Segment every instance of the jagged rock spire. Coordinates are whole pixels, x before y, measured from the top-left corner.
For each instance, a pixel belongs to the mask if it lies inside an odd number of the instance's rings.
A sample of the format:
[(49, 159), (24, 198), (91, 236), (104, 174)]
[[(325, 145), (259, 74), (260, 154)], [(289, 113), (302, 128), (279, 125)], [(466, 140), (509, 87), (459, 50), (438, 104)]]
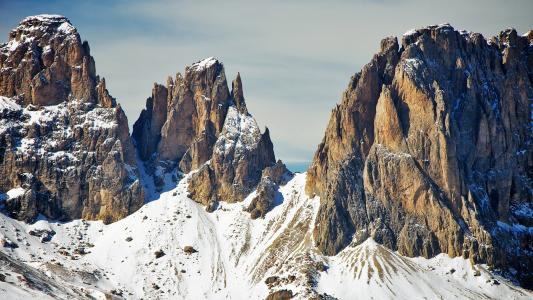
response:
[(109, 93), (106, 87), (106, 83), (105, 78), (102, 78), (96, 86), (98, 98), (98, 103), (100, 103), (103, 107), (108, 108), (115, 107), (116, 105), (116, 100)]
[(168, 88), (155, 82), (152, 89), (152, 95), (146, 101), (146, 108), (142, 110), (141, 114), (134, 124), (132, 137), (136, 142), (138, 152), (142, 160), (148, 160), (156, 152), (161, 136), (161, 129), (167, 118), (168, 98)]
[(232, 85), (232, 89), (231, 93), (233, 101), (239, 112), (243, 114), (248, 114), (248, 112), (245, 101), (243, 93), (242, 84), (241, 80), (240, 73), (238, 72), (235, 80), (233, 80)]
[(221, 131), (231, 99), (224, 72), (223, 64), (215, 58), (211, 57), (195, 63), (187, 67), (183, 76), (177, 72), (175, 80), (167, 79), (167, 86), (155, 85), (152, 97), (147, 100), (146, 108), (135, 123), (133, 130), (133, 137), (139, 148), (139, 152), (143, 160), (166, 161), (178, 166), (185, 172), (195, 169), (209, 159), (216, 137)]
[[(154, 94), (147, 102), (147, 106), (134, 126), (133, 135), (141, 157), (153, 170), (155, 165), (161, 164), (177, 166), (184, 173), (197, 170), (190, 180), (189, 189), (191, 198), (206, 205), (209, 210), (215, 209), (217, 201), (241, 201), (255, 188), (261, 179), (262, 170), (276, 163), (268, 128), (262, 134), (255, 120), (249, 113), (245, 103), (241, 78), (239, 72), (232, 84), (232, 92), (229, 92), (223, 65), (215, 58), (211, 57), (197, 62), (186, 68), (184, 77), (178, 73), (175, 80), (167, 80), (167, 97), (165, 102), (162, 97), (158, 105)], [(166, 108), (166, 118), (162, 117), (162, 108)], [(161, 108), (161, 113), (155, 114), (156, 107)], [(158, 117), (161, 122), (153, 122)]]

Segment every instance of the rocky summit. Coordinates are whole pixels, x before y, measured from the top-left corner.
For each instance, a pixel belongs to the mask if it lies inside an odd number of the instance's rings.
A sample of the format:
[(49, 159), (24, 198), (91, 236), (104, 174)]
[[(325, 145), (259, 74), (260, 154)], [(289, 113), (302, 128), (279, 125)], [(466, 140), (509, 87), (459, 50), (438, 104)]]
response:
[(247, 107), (241, 73), (228, 85), (223, 64), (213, 56), (194, 63), (162, 84), (154, 84), (146, 106), (134, 124), (131, 137), (125, 112), (107, 90), (105, 80), (98, 77), (88, 43), (83, 41), (67, 18), (54, 15), (39, 15), (23, 19), (0, 48), (0, 299), (273, 299), (532, 299), (533, 233), (533, 31), (521, 36), (511, 28), (488, 40), (480, 34), (456, 30), (447, 23), (410, 31), (398, 39), (385, 37), (373, 59), (352, 77), (340, 103), (333, 109), (327, 129), (307, 173), (292, 173), (276, 157), (268, 128), (262, 131)]
[(143, 191), (136, 168), (135, 151), (129, 133), (127, 119), (122, 109), (108, 93), (104, 80), (95, 75), (95, 65), (87, 42), (81, 42), (79, 34), (66, 17), (50, 15), (41, 15), (26, 18), (10, 33), (8, 42), (0, 46), (0, 190), (7, 192), (5, 206), (10, 215), (18, 219), (32, 221), (40, 214), (48, 218), (65, 220), (82, 218), (104, 220), (108, 222), (119, 220), (137, 210), (144, 202)]
[[(276, 162), (268, 127), (262, 134), (255, 120), (248, 112), (245, 102), (240, 73), (232, 83), (232, 91), (229, 90), (223, 64), (215, 58), (211, 57), (195, 63), (185, 69), (184, 75), (178, 73), (174, 79), (169, 76), (166, 86), (154, 84), (151, 97), (147, 99), (146, 107), (133, 127), (133, 137), (138, 147), (140, 156), (155, 179), (157, 187), (161, 188), (164, 183), (163, 179), (165, 172), (177, 167), (183, 173), (194, 172), (189, 179), (189, 192), (192, 199), (205, 205), (207, 210), (212, 211), (217, 207), (219, 201), (235, 202), (241, 201), (253, 191), (263, 178), (273, 183), (273, 189), (283, 182), (282, 177), (291, 175), (282, 163)], [(276, 176), (268, 176), (273, 168), (277, 168)], [(273, 202), (273, 194), (269, 194), (267, 202)]]
[[(402, 255), (432, 257), (440, 253), (470, 258), (474, 262), (483, 262), (509, 270), (531, 270), (533, 263), (531, 248), (533, 156), (531, 112), (533, 93), (533, 41), (531, 32), (521, 37), (511, 28), (488, 40), (480, 34), (456, 30), (447, 24), (410, 31), (402, 36), (401, 46), (395, 37), (382, 39), (380, 52), (358, 73), (353, 76), (339, 105), (334, 108), (323, 140), (316, 152), (308, 172), (306, 190), (310, 195), (317, 194), (321, 199), (314, 235), (316, 245), (324, 254), (335, 255), (354, 240), (359, 244), (370, 237), (391, 249), (397, 249)], [(524, 283), (533, 282), (532, 273), (525, 271), (518, 275)]]

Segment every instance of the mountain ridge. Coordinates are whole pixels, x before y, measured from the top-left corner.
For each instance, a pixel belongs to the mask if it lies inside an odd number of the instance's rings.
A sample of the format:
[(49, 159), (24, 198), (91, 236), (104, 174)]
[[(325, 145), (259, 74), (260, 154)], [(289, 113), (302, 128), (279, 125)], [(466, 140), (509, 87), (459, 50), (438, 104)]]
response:
[(240, 72), (229, 87), (222, 62), (212, 56), (194, 63), (162, 84), (155, 83), (130, 137), (126, 116), (97, 74), (87, 41), (83, 43), (68, 18), (51, 14), (25, 18), (0, 48), (0, 198), (5, 214), (0, 214), (0, 266), (7, 281), (0, 280), (0, 292), (16, 298), (30, 297), (98, 299), (191, 297), (196, 298), (279, 298), (322, 299), (364, 297), (409, 298), (409, 290), (418, 297), (513, 298), (528, 299), (532, 292), (514, 285), (530, 286), (532, 257), (530, 243), (533, 232), (531, 181), (533, 170), (532, 131), (533, 31), (519, 37), (515, 30), (507, 30), (489, 40), (476, 33), (457, 31), (447, 23), (406, 32), (400, 44), (394, 36), (382, 40), (378, 54), (351, 79), (340, 103), (334, 108), (326, 132), (307, 173), (293, 174), (276, 158), (268, 127), (262, 132), (246, 106)]

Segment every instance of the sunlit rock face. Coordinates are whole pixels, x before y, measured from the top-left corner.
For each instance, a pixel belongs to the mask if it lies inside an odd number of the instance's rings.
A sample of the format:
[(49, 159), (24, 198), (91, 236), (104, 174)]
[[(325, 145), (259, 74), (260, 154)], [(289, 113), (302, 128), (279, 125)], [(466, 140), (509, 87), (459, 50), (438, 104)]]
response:
[(216, 137), (221, 131), (231, 99), (226, 80), (223, 66), (217, 59), (209, 58), (186, 68), (184, 76), (178, 73), (174, 79), (169, 76), (166, 86), (155, 84), (152, 93), (152, 97), (148, 98), (146, 108), (134, 125), (133, 136), (139, 146), (141, 158), (146, 161), (152, 158), (156, 161), (168, 161), (177, 163), (185, 173), (197, 168), (209, 159)]
[[(195, 172), (190, 178), (189, 191), (191, 198), (205, 205), (210, 212), (216, 208), (218, 201), (236, 202), (241, 201), (256, 188), (262, 177), (263, 170), (276, 164), (273, 148), (268, 128), (262, 133), (253, 117), (249, 113), (245, 103), (240, 73), (232, 83), (232, 91), (228, 87), (223, 64), (214, 58), (208, 58), (186, 67), (184, 75), (178, 73), (174, 79), (169, 77), (166, 86), (155, 84), (151, 96), (147, 101), (146, 107), (134, 125), (133, 136), (141, 158), (155, 178), (156, 185), (163, 186), (163, 181), (158, 178), (161, 174), (176, 167), (183, 173)], [(289, 173), (281, 162), (283, 173)], [(282, 182), (277, 179), (274, 189)]]
[(314, 235), (316, 244), (324, 254), (336, 254), (354, 239), (362, 241), (369, 237), (405, 255), (430, 257), (442, 252), (508, 268), (524, 270), (522, 280), (531, 282), (529, 271), (532, 265), (531, 248), (533, 158), (531, 104), (533, 97), (533, 51), (531, 31), (522, 37), (514, 30), (506, 30), (487, 41), (481, 34), (456, 30), (447, 24), (410, 31), (405, 34), (400, 46), (395, 38), (386, 38), (381, 43), (381, 49), (361, 71), (353, 76), (339, 105), (334, 108), (323, 140), (319, 146), (308, 172), (306, 190), (309, 195), (318, 194), (321, 199)]
[(9, 35), (9, 41), (0, 47), (0, 191), (8, 194), (5, 204), (7, 211), (16, 218), (32, 222), (39, 214), (56, 219), (71, 219), (75, 218), (98, 219), (110, 222), (123, 218), (137, 209), (144, 203), (144, 196), (136, 168), (135, 153), (128, 129), (127, 119), (122, 109), (108, 93), (104, 80), (95, 75), (95, 64), (87, 42), (82, 42), (76, 30), (66, 17), (52, 15), (39, 15), (24, 19)]

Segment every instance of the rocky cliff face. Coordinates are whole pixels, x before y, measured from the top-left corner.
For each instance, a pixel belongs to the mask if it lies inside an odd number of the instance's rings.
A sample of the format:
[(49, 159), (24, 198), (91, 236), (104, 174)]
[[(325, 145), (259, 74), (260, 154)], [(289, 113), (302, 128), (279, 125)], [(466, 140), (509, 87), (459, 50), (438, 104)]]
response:
[(360, 72), (353, 76), (340, 104), (333, 111), (323, 141), (319, 146), (308, 174), (306, 189), (309, 194), (318, 194), (321, 198), (314, 235), (317, 247), (326, 254), (336, 254), (354, 239), (357, 244), (369, 237), (405, 255), (430, 257), (443, 252), (455, 257), (460, 255), (501, 267), (512, 267), (520, 271), (523, 281), (531, 280), (530, 270), (532, 265), (531, 248), (533, 158), (531, 103), (533, 96), (533, 45), (532, 32), (520, 37), (515, 30), (507, 30), (487, 41), (481, 34), (455, 30), (447, 24), (412, 31), (403, 35), (401, 47), (395, 38), (383, 39), (379, 53)]
[[(146, 108), (134, 125), (133, 135), (141, 157), (145, 162), (152, 174), (156, 174), (159, 167), (168, 170), (177, 167), (184, 173), (195, 172), (190, 176), (189, 191), (192, 199), (204, 204), (210, 212), (216, 208), (218, 201), (242, 201), (260, 182), (263, 170), (276, 164), (272, 143), (270, 139), (268, 128), (262, 134), (253, 116), (249, 114), (245, 103), (240, 73), (232, 83), (232, 92), (229, 91), (223, 64), (213, 58), (207, 58), (186, 68), (184, 75), (178, 73), (174, 79), (168, 78), (166, 86), (155, 84), (151, 96), (147, 101)], [(163, 182), (155, 175), (156, 182), (160, 187)], [(283, 174), (288, 172), (284, 165), (280, 162)]]
[(10, 33), (8, 42), (0, 47), (0, 191), (7, 194), (5, 205), (8, 212), (18, 219), (33, 221), (39, 213), (51, 218), (66, 219), (78, 218), (99, 219), (109, 222), (122, 218), (139, 208), (144, 202), (143, 192), (136, 169), (135, 152), (129, 133), (126, 116), (121, 108), (109, 94), (104, 80), (96, 76), (94, 62), (87, 42), (82, 43), (76, 30), (67, 18), (51, 15), (41, 15), (26, 18)]
[[(533, 176), (532, 131), (533, 31), (521, 37), (509, 29), (488, 41), (479, 34), (455, 31), (450, 25), (433, 26), (405, 33), (400, 46), (395, 38), (383, 39), (379, 53), (351, 80), (340, 104), (333, 110), (331, 120), (308, 173), (292, 176), (281, 161), (276, 162), (268, 128), (262, 133), (246, 106), (240, 73), (229, 90), (222, 63), (212, 57), (196, 63), (163, 85), (155, 84), (145, 109), (134, 126), (133, 141), (129, 136), (126, 117), (97, 74), (88, 47), (65, 17), (43, 15), (27, 18), (11, 33), (9, 42), (0, 46), (0, 203), (3, 212), (0, 216), (0, 281), (7, 279), (2, 294), (65, 298), (164, 297), (199, 298), (314, 298), (504, 298), (529, 299), (532, 293), (494, 275), (509, 274), (531, 289), (533, 225), (532, 182)], [(137, 154), (160, 190), (157, 200), (137, 211), (145, 199), (135, 160)], [(39, 214), (56, 219), (96, 219), (110, 222), (127, 217), (111, 226), (82, 220), (60, 223), (41, 220), (30, 225), (10, 219), (5, 212), (18, 219), (33, 221)], [(499, 273), (464, 260), (440, 256), (427, 260), (405, 256), (433, 256), (442, 252), (499, 267)], [(188, 174), (184, 180), (168, 179), (178, 171)], [(197, 201), (205, 205), (208, 212), (198, 209)], [(137, 271), (137, 276), (116, 269)]]
[(279, 159), (275, 165), (263, 169), (261, 179), (257, 186), (255, 195), (246, 209), (249, 212), (252, 219), (256, 219), (260, 217), (264, 217), (268, 211), (269, 211), (277, 204), (281, 203), (283, 200), (278, 190), (280, 186), (286, 184), (292, 177), (294, 175), (287, 171), (286, 166)]
[(156, 162), (163, 161), (178, 165), (185, 173), (197, 168), (209, 159), (216, 138), (221, 132), (231, 99), (226, 80), (223, 65), (212, 57), (186, 68), (184, 76), (178, 73), (174, 79), (169, 77), (166, 86), (155, 84), (151, 96), (147, 101), (146, 108), (134, 125), (133, 132), (133, 137), (140, 149), (139, 153), (144, 161), (151, 160)]

